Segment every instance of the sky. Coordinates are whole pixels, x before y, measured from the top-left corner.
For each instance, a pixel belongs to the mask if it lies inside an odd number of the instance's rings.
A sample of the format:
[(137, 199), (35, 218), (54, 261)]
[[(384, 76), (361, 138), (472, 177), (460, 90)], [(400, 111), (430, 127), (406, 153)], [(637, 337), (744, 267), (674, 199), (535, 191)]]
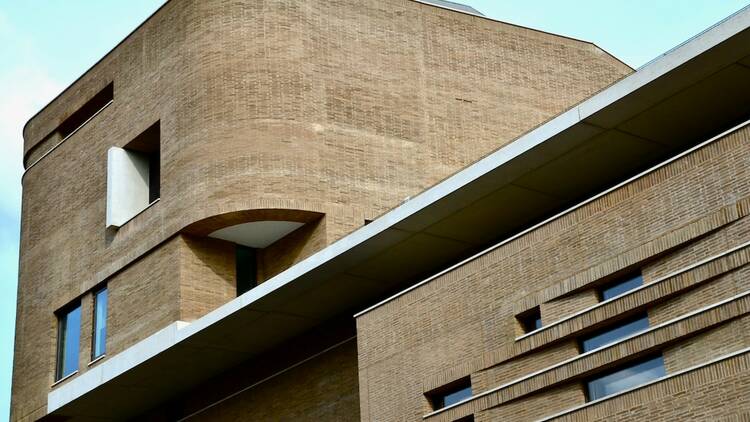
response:
[[(0, 421), (9, 415), (9, 408), (17, 277), (21, 186), (22, 128), (27, 120), (95, 63), (162, 4), (164, 0), (0, 0)], [(632, 67), (637, 68), (749, 4), (749, 0), (458, 0), (473, 7), (491, 18), (593, 42)]]

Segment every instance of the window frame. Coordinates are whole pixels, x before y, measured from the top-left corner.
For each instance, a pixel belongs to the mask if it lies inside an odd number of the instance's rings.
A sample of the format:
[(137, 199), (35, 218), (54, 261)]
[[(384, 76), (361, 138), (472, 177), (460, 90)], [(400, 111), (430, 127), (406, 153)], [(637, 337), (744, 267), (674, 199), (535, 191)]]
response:
[[(597, 296), (600, 302), (601, 302), (613, 299), (623, 295), (633, 290), (638, 288), (644, 284), (642, 274), (641, 272), (637, 272), (618, 278), (602, 285), (597, 288)], [(639, 280), (638, 284), (617, 292), (616, 294), (610, 294), (607, 292), (625, 285), (635, 280)]]
[[(81, 314), (82, 306), (80, 298), (62, 308), (55, 313), (57, 321), (57, 339), (55, 369), (55, 382), (62, 380), (78, 372), (80, 365)], [(69, 328), (72, 326), (69, 322), (70, 318), (76, 311), (78, 321), (76, 347), (71, 350), (67, 349), (67, 340), (70, 332)], [(75, 352), (75, 368), (67, 371), (65, 365), (70, 352)]]
[[(106, 355), (106, 346), (108, 322), (108, 310), (109, 298), (108, 286), (105, 285), (93, 291), (92, 295), (93, 301), (91, 347), (91, 354), (90, 359), (92, 362)], [(104, 308), (102, 349), (100, 353), (97, 353), (97, 340), (99, 339), (98, 330), (99, 326), (98, 323), (100, 322), (97, 316), (98, 307), (100, 302), (99, 297), (100, 293), (104, 293)]]
[[(439, 410), (451, 406), (468, 398), (473, 396), (473, 392), (471, 378), (467, 376), (454, 381), (433, 390), (425, 394), (433, 411)], [(456, 400), (446, 404), (444, 400), (448, 397), (457, 394), (461, 394)]]
[[(657, 353), (641, 359), (634, 360), (618, 366), (608, 371), (599, 373), (591, 377), (587, 378), (584, 382), (584, 390), (586, 398), (586, 402), (591, 402), (603, 399), (647, 384), (655, 380), (662, 378), (667, 375), (663, 355), (662, 353)], [(641, 380), (642, 382), (630, 384), (618, 390), (594, 397), (593, 392), (592, 383), (593, 383), (612, 376), (618, 373), (622, 373), (628, 371), (632, 371), (634, 368), (657, 361), (660, 365), (654, 368), (648, 368), (644, 371), (637, 374), (647, 374), (655, 369), (662, 373), (656, 376)]]
[(519, 314), (515, 317), (518, 323), (521, 328), (522, 334), (527, 334), (538, 330), (543, 327), (540, 305), (530, 309)]
[[(650, 323), (647, 312), (643, 311), (600, 328), (587, 333), (578, 338), (578, 345), (580, 353), (585, 353), (600, 349), (628, 337), (646, 330), (650, 327)], [(587, 348), (585, 343), (596, 338), (616, 331), (644, 320), (645, 320), (645, 327), (639, 327), (632, 331), (629, 331), (619, 335), (615, 334), (615, 336), (593, 348)]]

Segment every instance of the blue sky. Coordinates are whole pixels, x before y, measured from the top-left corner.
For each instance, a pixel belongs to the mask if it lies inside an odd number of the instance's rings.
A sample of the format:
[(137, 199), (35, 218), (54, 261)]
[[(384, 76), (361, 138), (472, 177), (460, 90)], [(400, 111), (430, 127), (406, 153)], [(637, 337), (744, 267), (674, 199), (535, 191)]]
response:
[[(0, 0), (0, 421), (9, 413), (9, 403), (17, 273), (20, 203), (20, 186), (22, 146), (21, 130), (24, 122), (77, 78), (162, 4), (163, 0), (94, 1), (86, 0)], [(593, 42), (635, 68), (640, 66), (748, 4), (749, 0), (463, 0), (489, 17)]]

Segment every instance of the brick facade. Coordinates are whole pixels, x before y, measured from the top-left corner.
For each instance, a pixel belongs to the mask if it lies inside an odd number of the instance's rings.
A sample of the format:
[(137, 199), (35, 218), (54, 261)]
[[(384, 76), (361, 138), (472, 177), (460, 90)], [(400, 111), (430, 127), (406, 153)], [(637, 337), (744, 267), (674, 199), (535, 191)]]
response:
[[(419, 420), (452, 421), (472, 414), (476, 420), (535, 420), (583, 406), (560, 417), (565, 420), (641, 420), (715, 420), (720, 417), (750, 415), (750, 404), (738, 394), (710, 388), (723, 376), (740, 391), (747, 388), (747, 353), (712, 364), (714, 359), (750, 348), (748, 332), (750, 304), (750, 236), (750, 127), (745, 127), (572, 211), (360, 316), (357, 321), (362, 420)], [(617, 364), (657, 351), (663, 353), (667, 376), (675, 375), (653, 385), (587, 406), (582, 380)], [(633, 338), (582, 356), (575, 339), (609, 323), (645, 310), (652, 328)], [(424, 393), (466, 376), (471, 376), (473, 399), (445, 411), (433, 413)], [(600, 304), (595, 294), (597, 286), (632, 271), (641, 271), (645, 285), (631, 294)], [(528, 335), (519, 335), (515, 315), (540, 305), (543, 328)], [(685, 403), (700, 395), (699, 403), (685, 408)]]
[[(257, 283), (264, 283), (393, 208), (631, 72), (629, 68), (592, 44), (408, 0), (266, 0), (171, 0), (29, 122), (24, 130), (25, 143), (20, 273), (11, 420), (28, 421), (46, 418), (48, 394), (171, 324), (198, 320), (237, 297), (236, 244), (207, 236), (218, 229), (249, 222), (290, 220), (304, 225), (256, 252)], [(338, 315), (251, 359), (226, 352), (235, 368), (203, 378), (197, 387), (175, 386), (176, 396), (139, 416), (138, 420), (310, 420), (530, 420), (552, 417), (562, 420), (713, 419), (750, 414), (747, 389), (749, 333), (750, 217), (750, 128), (744, 127), (597, 199), (573, 210), (357, 317)], [(161, 197), (117, 230), (105, 228), (108, 148), (124, 146), (159, 121)], [(668, 377), (650, 385), (591, 404), (583, 381), (623, 363), (661, 352)], [(55, 383), (57, 311), (80, 298), (82, 319), (78, 373)], [(651, 329), (609, 347), (581, 355), (579, 337), (645, 310)], [(94, 290), (105, 285), (109, 288), (107, 353), (100, 361), (90, 363)], [(90, 121), (65, 138), (58, 127), (89, 99), (112, 82), (115, 98)], [(426, 394), (468, 376), (474, 397), (444, 411), (435, 412)], [(598, 288), (639, 271), (645, 286), (625, 296), (601, 303)], [(526, 335), (516, 317), (539, 307), (543, 328)]]

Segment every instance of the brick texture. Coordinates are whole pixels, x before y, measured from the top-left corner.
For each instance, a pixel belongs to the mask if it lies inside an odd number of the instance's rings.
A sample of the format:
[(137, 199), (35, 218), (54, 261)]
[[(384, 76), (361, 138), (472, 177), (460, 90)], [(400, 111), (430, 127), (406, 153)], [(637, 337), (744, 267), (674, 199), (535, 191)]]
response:
[[(26, 124), (25, 131), (22, 233), (12, 407), (12, 420), (35, 419), (44, 414), (54, 366), (55, 310), (106, 282), (112, 291), (108, 348), (113, 354), (175, 320), (197, 318), (231, 297), (231, 263), (224, 247), (179, 235), (204, 220), (256, 211), (276, 220), (295, 212), (324, 219), (260, 256), (265, 280), (428, 187), (632, 71), (591, 44), (405, 0), (368, 1), (300, 0), (183, 0), (170, 2)], [(161, 126), (161, 199), (115, 232), (105, 232), (106, 149), (126, 144), (158, 120)], [(114, 85), (114, 102), (62, 143), (57, 126), (111, 81)]]
[[(476, 420), (534, 420), (585, 404), (581, 380), (637, 357), (660, 351), (664, 356), (667, 376), (750, 346), (747, 330), (750, 256), (747, 246), (722, 254), (749, 241), (747, 201), (750, 197), (750, 129), (745, 127), (463, 265), (362, 315), (357, 319), (362, 420), (418, 420), (429, 412), (423, 393), (470, 374), (475, 399), (426, 419), (450, 421), (473, 414)], [(739, 394), (724, 395), (706, 390), (722, 377), (742, 393), (749, 385), (744, 364), (746, 357), (737, 357), (695, 370), (572, 413), (571, 420), (703, 420), (748, 414), (748, 402)], [(651, 326), (663, 325), (617, 345), (586, 355), (578, 355), (570, 340), (644, 309), (648, 312)], [(638, 269), (643, 272), (645, 287), (599, 306), (595, 293), (598, 286)], [(540, 305), (545, 328), (519, 339), (515, 315)], [(695, 406), (687, 405), (696, 390), (705, 393)], [(523, 378), (535, 370), (542, 370), (538, 375)]]

